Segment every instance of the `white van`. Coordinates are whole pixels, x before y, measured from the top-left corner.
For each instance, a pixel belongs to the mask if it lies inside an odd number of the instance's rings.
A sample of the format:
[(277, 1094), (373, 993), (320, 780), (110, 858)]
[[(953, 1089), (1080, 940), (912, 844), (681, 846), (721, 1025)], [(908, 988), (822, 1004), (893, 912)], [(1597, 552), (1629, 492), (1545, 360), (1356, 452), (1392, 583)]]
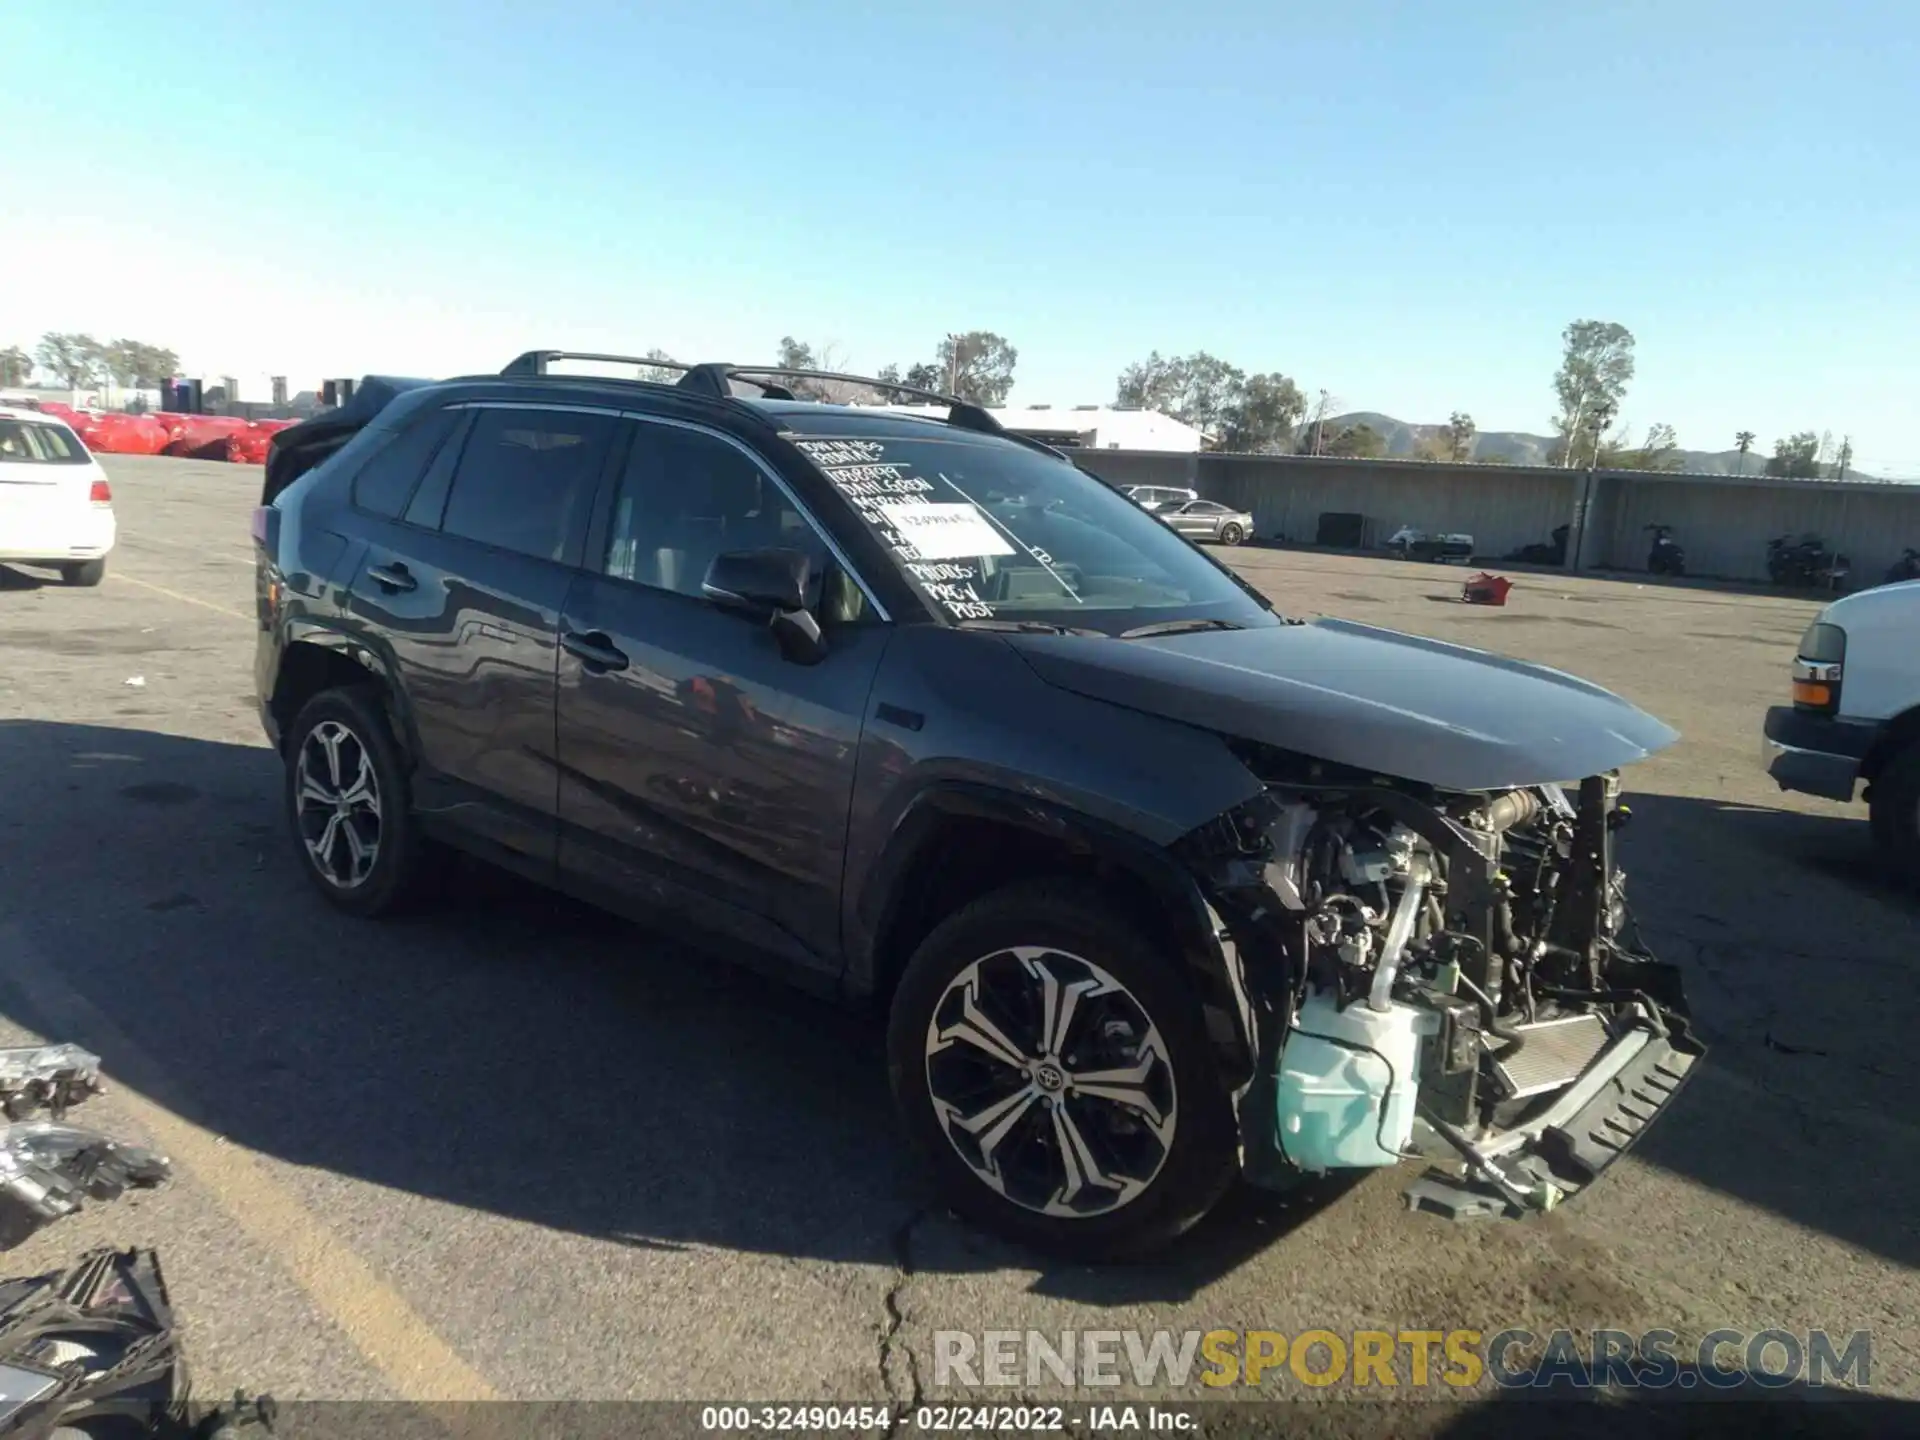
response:
[(0, 561), (56, 568), (68, 585), (97, 586), (104, 578), (107, 557), (116, 542), (116, 526), (110, 486), (104, 471), (73, 430), (55, 416), (28, 409), (0, 408)]
[(1920, 580), (1859, 591), (1824, 607), (1802, 637), (1794, 664), (1791, 705), (1769, 708), (1764, 725), (1766, 763), (1781, 789), (1850, 802), (1863, 781), (1875, 839), (1898, 871), (1920, 883)]

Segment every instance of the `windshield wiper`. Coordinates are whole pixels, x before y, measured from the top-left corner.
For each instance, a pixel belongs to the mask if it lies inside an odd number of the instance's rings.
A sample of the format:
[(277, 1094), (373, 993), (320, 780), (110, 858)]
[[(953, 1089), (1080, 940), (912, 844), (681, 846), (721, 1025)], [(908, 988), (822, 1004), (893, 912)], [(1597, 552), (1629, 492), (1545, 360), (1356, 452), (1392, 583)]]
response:
[(1245, 628), (1237, 622), (1215, 618), (1191, 618), (1151, 623), (1121, 632), (1118, 638), (1127, 639), (1166, 635), (1208, 630), (1237, 630)]
[(1096, 635), (1102, 632), (1031, 619), (1014, 620), (1000, 619), (967, 619), (955, 622), (955, 628), (991, 631), (1005, 633), (1039, 633), (1069, 635)]

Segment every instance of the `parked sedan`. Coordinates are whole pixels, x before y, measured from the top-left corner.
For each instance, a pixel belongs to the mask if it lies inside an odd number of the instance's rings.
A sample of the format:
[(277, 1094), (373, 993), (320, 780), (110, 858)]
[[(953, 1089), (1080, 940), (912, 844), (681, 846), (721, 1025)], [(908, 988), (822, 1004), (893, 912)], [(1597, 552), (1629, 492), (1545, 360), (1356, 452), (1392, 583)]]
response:
[(1227, 545), (1238, 545), (1252, 533), (1254, 524), (1252, 515), (1212, 501), (1194, 500), (1157, 512), (1166, 523), (1190, 539), (1212, 541)]

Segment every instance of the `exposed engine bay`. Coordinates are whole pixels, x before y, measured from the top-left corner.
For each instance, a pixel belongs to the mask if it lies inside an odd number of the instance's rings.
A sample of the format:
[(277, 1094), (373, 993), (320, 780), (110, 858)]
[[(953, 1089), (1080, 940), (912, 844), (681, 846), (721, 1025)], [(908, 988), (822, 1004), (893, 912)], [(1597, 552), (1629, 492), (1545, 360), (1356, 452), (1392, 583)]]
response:
[(1243, 756), (1267, 785), (1266, 794), (1188, 838), (1189, 856), (1215, 911), (1256, 1063), (1239, 1097), (1244, 1170), (1256, 1184), (1285, 1185), (1298, 1177), (1418, 1158), (1437, 1163), (1408, 1193), (1412, 1207), (1460, 1218), (1546, 1211), (1581, 1189), (1628, 1146), (1682, 1084), (1704, 1049), (1692, 1038), (1677, 971), (1650, 956), (1639, 939), (1613, 857), (1615, 833), (1628, 817), (1614, 774), (1490, 793), (1455, 793), (1331, 768), (1254, 746)]

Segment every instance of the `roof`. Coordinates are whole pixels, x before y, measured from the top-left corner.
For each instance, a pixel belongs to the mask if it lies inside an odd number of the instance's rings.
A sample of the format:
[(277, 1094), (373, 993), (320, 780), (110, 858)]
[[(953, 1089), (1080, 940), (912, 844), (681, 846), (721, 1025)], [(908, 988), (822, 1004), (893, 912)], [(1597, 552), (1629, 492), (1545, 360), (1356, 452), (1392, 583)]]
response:
[(787, 429), (804, 434), (862, 435), (924, 438), (936, 434), (948, 438), (959, 436), (983, 440), (1012, 439), (948, 424), (946, 410), (933, 407), (902, 408), (736, 397), (741, 403), (766, 413)]
[(0, 419), (35, 422), (59, 425), (63, 428), (70, 428), (64, 418), (56, 414), (34, 409), (6, 406), (0, 406)]

